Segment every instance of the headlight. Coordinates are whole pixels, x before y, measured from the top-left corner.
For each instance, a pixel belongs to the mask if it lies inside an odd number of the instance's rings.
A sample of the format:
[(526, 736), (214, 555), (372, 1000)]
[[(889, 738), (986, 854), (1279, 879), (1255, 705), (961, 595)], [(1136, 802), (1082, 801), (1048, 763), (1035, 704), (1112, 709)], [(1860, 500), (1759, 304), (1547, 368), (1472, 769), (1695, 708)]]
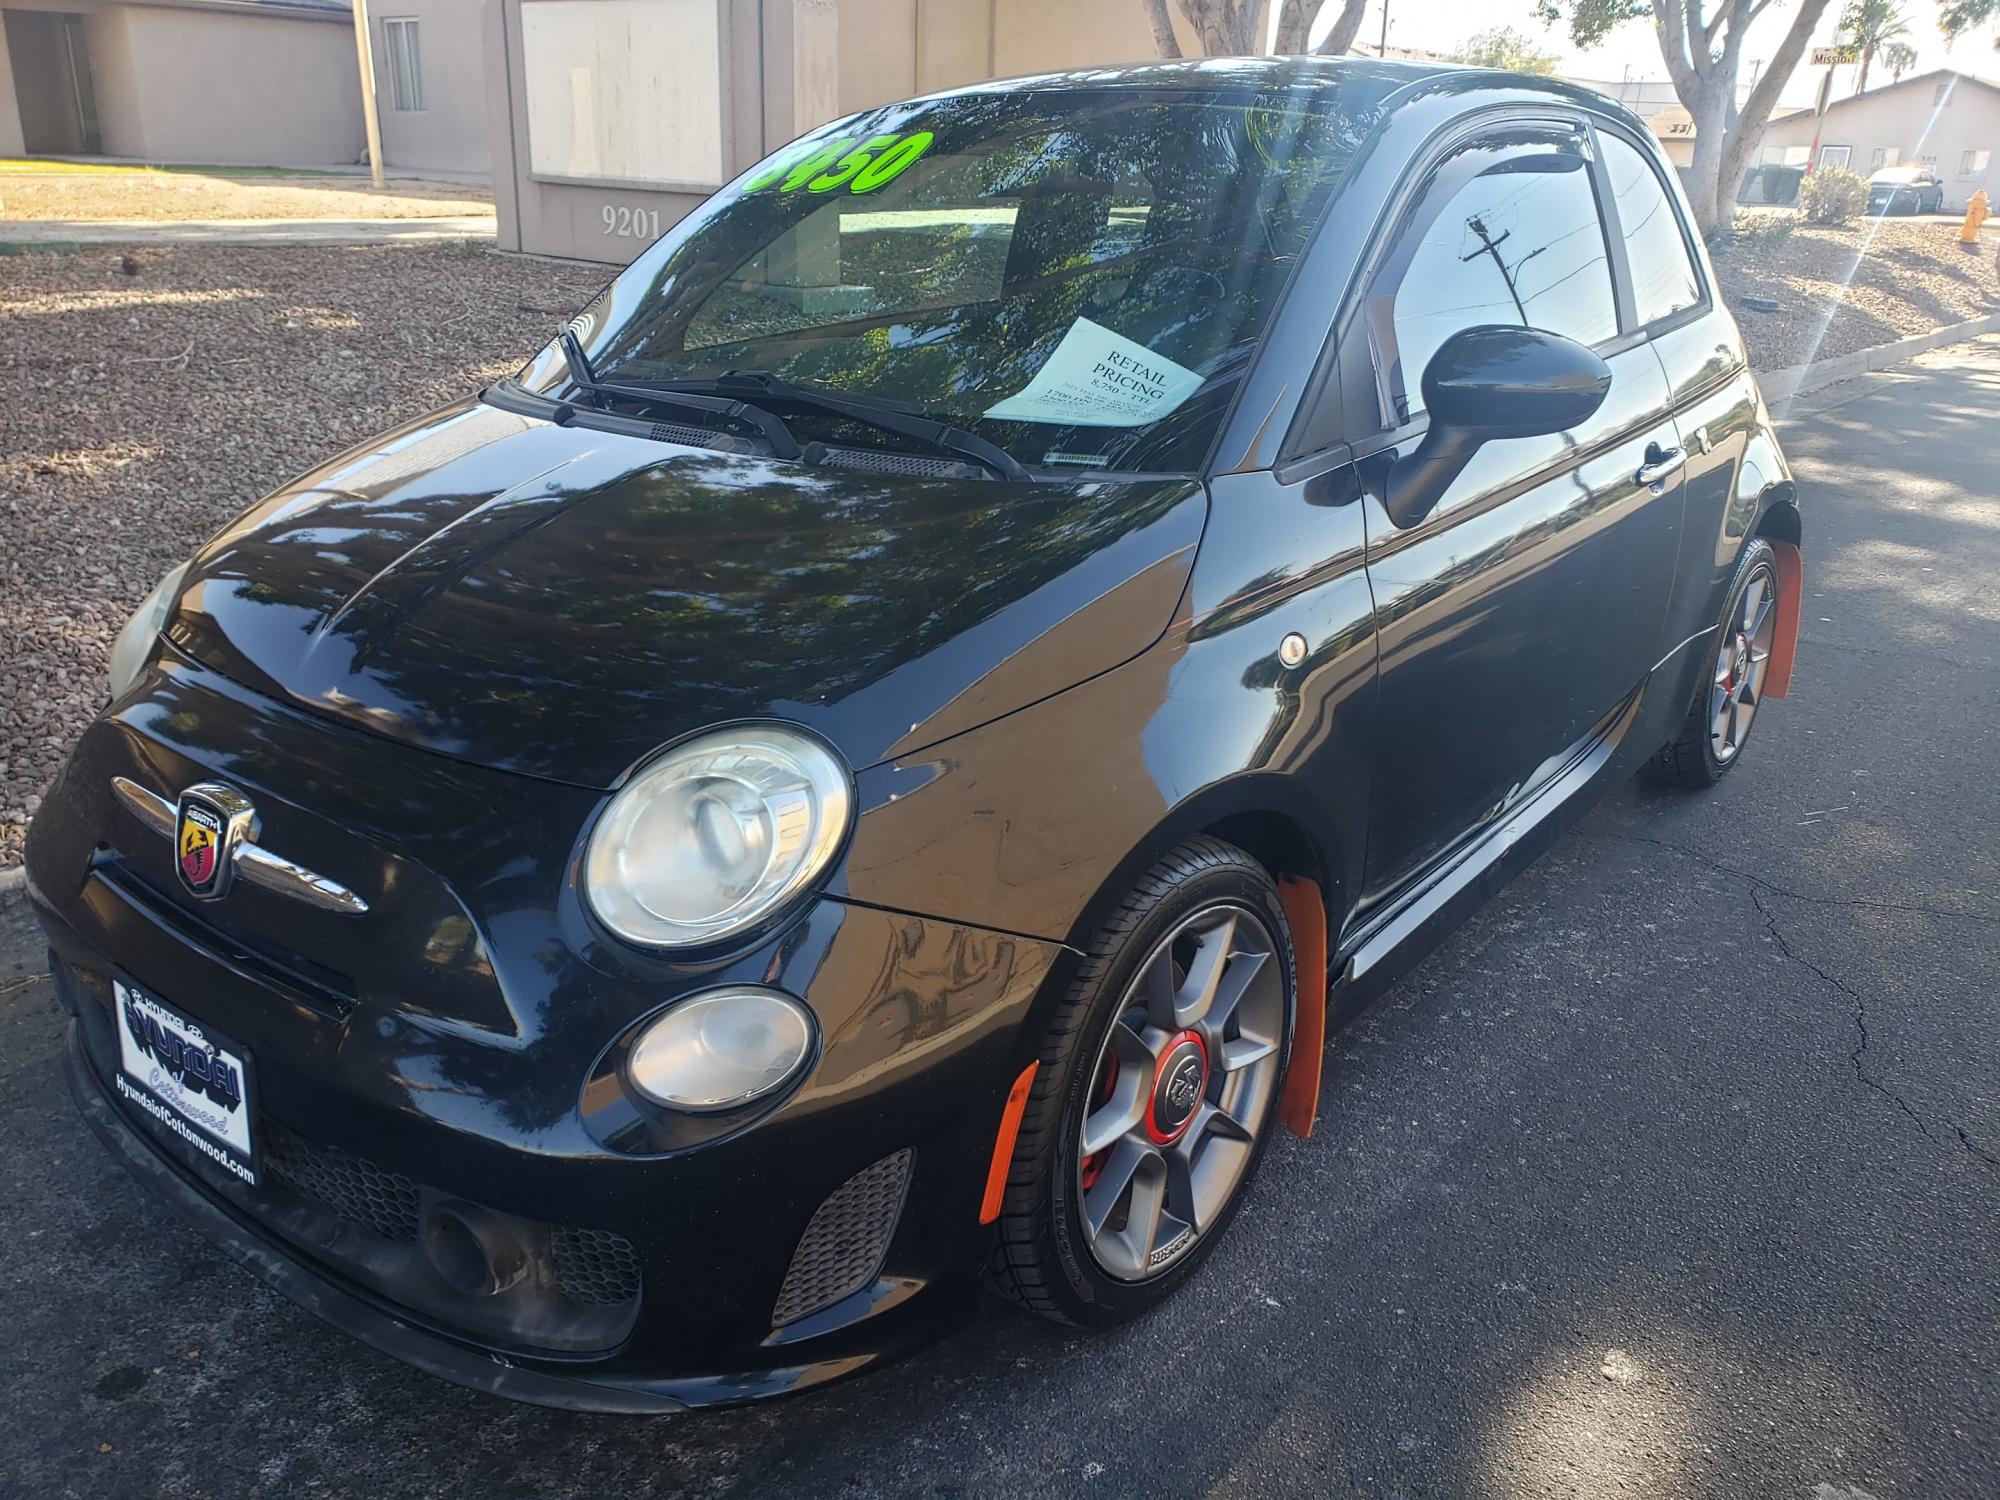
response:
[(167, 573), (140, 604), (114, 640), (108, 660), (109, 695), (114, 699), (121, 696), (137, 678), (178, 598), (189, 564), (184, 562)]
[(796, 999), (751, 986), (712, 991), (674, 1005), (640, 1035), (625, 1064), (632, 1084), (648, 1098), (671, 1107), (698, 1112), (716, 1111), (743, 1105), (783, 1085), (807, 1061), (813, 1048), (814, 1026), (810, 1013)]
[(752, 927), (789, 902), (821, 874), (847, 833), (852, 801), (846, 767), (817, 740), (782, 726), (752, 726), (708, 734), (667, 752), (641, 771), (610, 803), (589, 840), (584, 868), (586, 896), (598, 917), (619, 936), (636, 944), (672, 948), (706, 944)]

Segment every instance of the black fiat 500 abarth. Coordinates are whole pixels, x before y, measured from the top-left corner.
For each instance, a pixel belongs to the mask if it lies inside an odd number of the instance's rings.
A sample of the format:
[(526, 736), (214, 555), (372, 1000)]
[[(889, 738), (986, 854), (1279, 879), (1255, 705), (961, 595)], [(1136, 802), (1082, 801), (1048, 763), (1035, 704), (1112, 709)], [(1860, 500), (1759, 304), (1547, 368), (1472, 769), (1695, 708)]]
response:
[(371, 1344), (467, 1385), (552, 1405), (644, 1412), (793, 1392), (899, 1354), (968, 1313), (982, 1280), (1047, 1316), (1093, 1326), (1133, 1317), (1185, 1282), (1231, 1224), (1274, 1131), (1311, 1127), (1327, 1019), (1407, 964), (1604, 785), (1647, 763), (1686, 787), (1724, 777), (1789, 674), (1801, 582), (1794, 486), (1671, 172), (1638, 121), (1592, 93), (1496, 73), (1355, 62), (1255, 60), (1043, 77), (885, 106), (814, 131), (727, 186), (643, 254), (515, 377), (353, 450), (254, 505), (160, 584), (116, 644), (109, 706), (81, 739), (32, 826), (27, 869), (73, 1029), (71, 1080), (87, 1119), (127, 1167), (259, 1275)]

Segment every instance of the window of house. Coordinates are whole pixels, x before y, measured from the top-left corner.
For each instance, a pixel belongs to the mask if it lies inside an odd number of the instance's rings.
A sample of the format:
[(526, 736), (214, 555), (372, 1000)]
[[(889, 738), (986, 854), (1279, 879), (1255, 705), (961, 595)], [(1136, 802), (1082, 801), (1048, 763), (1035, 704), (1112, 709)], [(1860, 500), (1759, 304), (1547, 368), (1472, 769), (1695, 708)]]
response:
[(1642, 326), (1658, 322), (1702, 301), (1701, 283), (1691, 258), (1681, 222), (1655, 170), (1633, 145), (1608, 131), (1600, 133), (1620, 230), (1626, 246), (1638, 319)]
[(1834, 168), (1845, 169), (1849, 166), (1852, 150), (1851, 146), (1842, 145), (1838, 146), (1822, 146), (1818, 164), (1821, 168)]
[(418, 21), (413, 18), (392, 18), (383, 20), (385, 40), (385, 61), (389, 80), (391, 107), (398, 111), (414, 112), (424, 110)]
[(1959, 173), (1962, 177), (1982, 174), (1988, 170), (1991, 154), (1989, 149), (1965, 150), (1961, 157)]
[(1936, 85), (1934, 89), (1933, 102), (1933, 107), (1941, 107), (1948, 103), (1952, 90), (1953, 84), (1951, 80), (1947, 80)]
[(1877, 147), (1871, 152), (1870, 172), (1896, 165), (1899, 159), (1899, 147)]
[[(1431, 357), (1450, 336), (1469, 327), (1496, 323), (1528, 326), (1563, 335), (1589, 347), (1619, 333), (1605, 236), (1587, 163), (1576, 147), (1550, 144), (1505, 153), (1475, 146), (1444, 164), (1389, 257), (1375, 274), (1367, 307), (1368, 328), (1384, 411), (1397, 426), (1421, 412), (1420, 378)], [(1469, 181), (1453, 170), (1453, 162), (1498, 157)]]
[(1807, 161), (1810, 150), (1809, 146), (1801, 144), (1780, 146), (1765, 145), (1761, 148), (1760, 161), (1761, 165), (1803, 166)]

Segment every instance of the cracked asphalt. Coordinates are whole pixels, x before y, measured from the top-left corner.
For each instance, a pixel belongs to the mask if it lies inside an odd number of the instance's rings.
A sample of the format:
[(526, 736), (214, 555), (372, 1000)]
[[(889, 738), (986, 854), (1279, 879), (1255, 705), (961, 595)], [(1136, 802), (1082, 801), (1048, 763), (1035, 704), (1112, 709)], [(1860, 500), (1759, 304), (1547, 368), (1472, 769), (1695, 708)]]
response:
[(1768, 707), (1741, 769), (1707, 796), (1623, 786), (1330, 1047), (1321, 1128), (1311, 1140), (1278, 1139), (1235, 1233), (1170, 1309), (1110, 1337), (1071, 1336), (994, 1303), (971, 1329), (897, 1367), (786, 1405), (646, 1422), (547, 1413), (468, 1394), (397, 1366), (265, 1292), (124, 1179), (75, 1118), (58, 1076), (59, 1022), (45, 981), (0, 955), (0, 1122), (7, 1186), (0, 1492), (25, 1495), (1156, 1495), (1943, 1497), (2000, 1495), (2000, 887), (1994, 770), (2000, 735), (2000, 340), (1985, 340), (1807, 399), (1785, 428), (1809, 512), (1804, 642), (1792, 698)]

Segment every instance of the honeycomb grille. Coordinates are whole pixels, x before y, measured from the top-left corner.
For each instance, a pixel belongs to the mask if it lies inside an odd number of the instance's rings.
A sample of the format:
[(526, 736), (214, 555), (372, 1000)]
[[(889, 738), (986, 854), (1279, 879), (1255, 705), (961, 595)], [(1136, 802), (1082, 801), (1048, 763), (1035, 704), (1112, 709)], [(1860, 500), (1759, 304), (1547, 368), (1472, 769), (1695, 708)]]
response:
[(635, 1300), (640, 1290), (640, 1265), (636, 1250), (626, 1239), (604, 1230), (559, 1228), (553, 1234), (553, 1253), (556, 1273), (564, 1295), (575, 1301), (614, 1306)]
[(275, 1174), (303, 1196), (321, 1204), (341, 1218), (363, 1226), (386, 1239), (403, 1242), (416, 1240), (418, 1229), (419, 1198), (417, 1185), (407, 1177), (335, 1148), (319, 1146), (274, 1123), (264, 1121), (266, 1160)]
[(816, 1210), (795, 1252), (773, 1312), (773, 1326), (784, 1326), (824, 1309), (870, 1284), (879, 1273), (903, 1203), (913, 1154), (906, 1148), (868, 1167), (837, 1188)]

